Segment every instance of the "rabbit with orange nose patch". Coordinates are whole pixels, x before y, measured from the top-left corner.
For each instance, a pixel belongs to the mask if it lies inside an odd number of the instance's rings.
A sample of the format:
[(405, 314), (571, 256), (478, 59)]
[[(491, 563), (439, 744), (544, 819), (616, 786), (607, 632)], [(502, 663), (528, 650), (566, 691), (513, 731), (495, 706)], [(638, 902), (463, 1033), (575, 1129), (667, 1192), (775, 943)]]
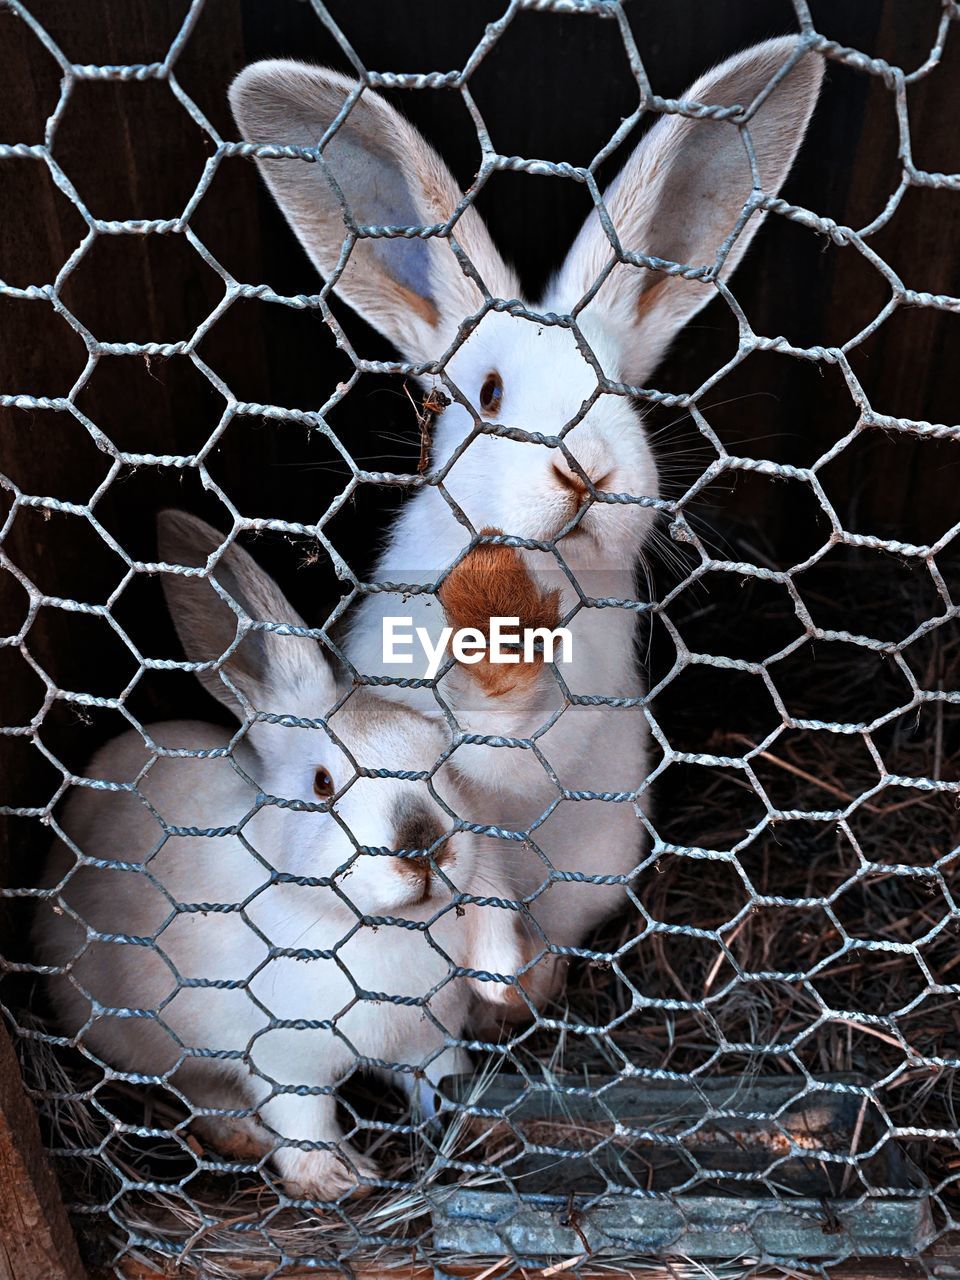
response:
[[(116, 1071), (167, 1081), (192, 1104), (195, 1128), (213, 1147), (244, 1161), (271, 1160), (291, 1192), (328, 1201), (363, 1188), (377, 1175), (373, 1163), (344, 1139), (337, 1120), (334, 1087), (359, 1065), (385, 1073), (412, 1092), (416, 1080), (470, 1069), (461, 1035), (476, 995), (507, 1008), (523, 1004), (533, 950), (515, 910), (491, 897), (484, 872), (486, 844), (452, 817), (463, 804), (459, 778), (441, 762), (448, 737), (437, 720), (368, 690), (344, 688), (278, 587), (236, 543), (183, 512), (160, 516), (159, 541), (168, 605), (189, 661), (206, 688), (244, 722), (242, 732), (195, 721), (170, 721), (121, 735), (98, 751), (64, 808), (33, 931), (39, 958), (49, 968), (51, 999), (64, 1035)], [(511, 678), (517, 702), (537, 701), (553, 680), (538, 661)], [(505, 551), (493, 577), (507, 582), (506, 605), (517, 592), (530, 600), (530, 579), (515, 553)], [(468, 702), (479, 677), (470, 666), (450, 671), (453, 698)], [(476, 595), (477, 562), (468, 555), (455, 572), (462, 596)]]
[[(470, 531), (493, 527), (526, 543), (523, 559), (544, 590), (557, 590), (574, 649), (549, 706), (532, 706), (491, 683), (457, 709), (462, 736), (452, 761), (467, 791), (469, 819), (531, 837), (527, 842), (504, 841), (498, 855), (504, 884), (526, 904), (550, 945), (575, 948), (598, 922), (619, 908), (643, 855), (643, 827), (635, 808), (647, 776), (648, 733), (637, 654), (636, 565), (660, 500), (656, 465), (630, 387), (642, 388), (680, 329), (715, 295), (742, 258), (765, 215), (757, 198), (777, 196), (801, 144), (821, 86), (822, 61), (792, 37), (767, 41), (728, 59), (692, 84), (679, 111), (658, 117), (602, 197), (605, 215), (592, 211), (540, 303), (532, 310), (474, 207), (467, 205), (445, 165), (417, 131), (381, 97), (333, 71), (289, 61), (265, 61), (246, 68), (230, 88), (232, 108), (245, 140), (301, 148), (293, 157), (261, 156), (257, 162), (264, 179), (314, 263), (336, 292), (415, 363), (433, 365), (457, 392), (436, 421), (431, 474), (400, 511), (373, 576), (378, 583), (436, 583), (470, 540)], [(365, 598), (346, 633), (346, 652), (359, 671), (412, 678), (424, 671), (384, 659), (383, 619), (402, 612), (435, 635), (444, 613), (429, 591), (405, 601), (383, 590)], [(408, 687), (393, 695), (429, 715), (442, 715), (434, 690)], [(367, 235), (368, 227), (435, 227), (429, 235)], [(496, 298), (519, 304), (507, 311), (489, 305)], [(440, 384), (429, 370), (420, 377), (426, 389)], [(571, 573), (558, 571), (555, 549)]]

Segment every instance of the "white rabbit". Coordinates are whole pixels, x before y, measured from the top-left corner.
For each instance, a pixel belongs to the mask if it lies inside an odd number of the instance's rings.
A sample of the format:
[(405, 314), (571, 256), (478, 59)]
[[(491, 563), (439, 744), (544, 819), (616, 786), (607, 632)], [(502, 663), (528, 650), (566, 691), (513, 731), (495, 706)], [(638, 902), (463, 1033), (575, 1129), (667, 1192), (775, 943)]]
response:
[[(442, 368), (457, 394), (435, 424), (431, 474), (400, 512), (371, 581), (431, 585), (484, 525), (537, 544), (524, 555), (544, 585), (561, 587), (563, 616), (577, 606), (579, 593), (556, 568), (555, 546), (587, 599), (627, 602), (579, 609), (572, 619), (573, 661), (562, 673), (570, 694), (606, 700), (568, 705), (531, 749), (479, 744), (459, 745), (453, 761), (470, 788), (468, 819), (531, 834), (535, 849), (505, 842), (501, 856), (506, 880), (530, 908), (555, 950), (578, 945), (592, 927), (623, 903), (626, 884), (641, 860), (643, 829), (633, 806), (647, 773), (647, 727), (636, 655), (635, 567), (658, 500), (657, 472), (639, 410), (625, 388), (642, 387), (680, 328), (716, 294), (716, 284), (679, 277), (670, 264), (716, 265), (729, 278), (765, 215), (755, 209), (732, 244), (726, 243), (756, 186), (743, 133), (733, 122), (666, 114), (649, 129), (603, 197), (621, 251), (648, 257), (642, 266), (618, 257), (596, 211), (592, 212), (534, 314), (524, 314), (520, 282), (497, 252), (479, 215), (463, 199), (447, 168), (415, 129), (381, 98), (340, 74), (291, 61), (265, 61), (246, 68), (230, 88), (233, 111), (245, 140), (314, 150), (257, 159), (263, 177), (315, 265), (340, 295), (414, 363), (432, 365), (421, 377), (424, 386), (438, 385), (432, 369)], [(764, 42), (725, 61), (691, 86), (684, 101), (721, 106), (758, 104), (747, 126), (761, 189), (775, 196), (791, 167), (814, 107), (822, 76), (820, 57), (805, 53), (765, 96), (769, 82), (799, 50), (796, 37)], [(435, 634), (443, 618), (429, 591), (403, 602), (385, 592), (366, 596), (351, 620), (344, 647), (360, 672), (409, 678), (424, 669), (384, 662), (381, 621), (387, 614), (410, 613)], [(527, 738), (546, 718), (492, 694), (460, 709), (463, 732)], [(433, 689), (394, 689), (395, 697), (437, 715)], [(357, 227), (436, 227), (428, 236), (355, 235)], [(587, 348), (581, 353), (576, 331), (561, 318), (572, 313)], [(492, 309), (489, 299), (514, 300), (511, 311)], [(349, 98), (350, 109), (331, 135), (328, 131)], [(565, 705), (558, 685), (553, 711)]]
[[(302, 620), (246, 552), (192, 516), (167, 511), (159, 521), (161, 561), (195, 571), (164, 574), (168, 604), (189, 660), (206, 688), (246, 721), (244, 734), (189, 720), (152, 725), (146, 731), (158, 752), (148, 751), (140, 732), (129, 732), (104, 746), (68, 802), (44, 883), (55, 892), (41, 901), (33, 933), (41, 961), (54, 969), (50, 991), (63, 1030), (113, 1069), (168, 1079), (200, 1113), (199, 1128), (215, 1147), (260, 1162), (269, 1154), (290, 1189), (329, 1200), (375, 1175), (375, 1166), (342, 1138), (332, 1088), (358, 1064), (386, 1072), (392, 1063), (409, 1091), (422, 1072), (431, 1083), (470, 1064), (458, 1040), (476, 987), (490, 1000), (523, 1002), (515, 978), (531, 955), (510, 908), (461, 900), (460, 894), (479, 895), (481, 840), (455, 827), (443, 804), (460, 804), (449, 770), (433, 771), (448, 739), (437, 721), (358, 688), (330, 715), (343, 693)], [(533, 698), (548, 675), (540, 663), (518, 670), (517, 678)], [(467, 557), (452, 580), (469, 596), (474, 561)], [(460, 667), (452, 685), (463, 697), (477, 676)], [(426, 771), (433, 780), (376, 776), (383, 771)]]

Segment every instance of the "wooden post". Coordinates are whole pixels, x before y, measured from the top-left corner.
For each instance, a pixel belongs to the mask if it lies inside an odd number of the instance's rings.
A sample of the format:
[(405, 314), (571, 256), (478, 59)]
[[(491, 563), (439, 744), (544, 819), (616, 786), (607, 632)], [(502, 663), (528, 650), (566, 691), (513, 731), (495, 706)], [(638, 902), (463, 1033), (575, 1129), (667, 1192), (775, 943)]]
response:
[(24, 1091), (15, 1055), (5, 1029), (0, 1026), (0, 1280), (84, 1280), (85, 1274), (56, 1180), (42, 1147), (39, 1128), (34, 1110)]

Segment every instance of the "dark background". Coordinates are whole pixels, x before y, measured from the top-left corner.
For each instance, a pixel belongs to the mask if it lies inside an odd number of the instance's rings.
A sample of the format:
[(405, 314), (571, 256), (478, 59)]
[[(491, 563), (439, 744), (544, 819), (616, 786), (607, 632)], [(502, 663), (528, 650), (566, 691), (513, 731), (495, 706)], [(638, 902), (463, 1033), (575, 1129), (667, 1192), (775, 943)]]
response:
[[(585, 164), (639, 100), (614, 21), (526, 12), (513, 22), (470, 83), (499, 152)], [(53, 153), (96, 216), (115, 218), (175, 217), (194, 189), (212, 145), (162, 82), (79, 83), (59, 127)], [(756, 331), (803, 345), (844, 343), (883, 307), (887, 287), (859, 255), (778, 218), (767, 220), (733, 285)], [(171, 341), (188, 337), (222, 296), (222, 283), (181, 236), (100, 236), (64, 285), (63, 302), (104, 341)], [(784, 195), (844, 224), (861, 227), (878, 215), (900, 179), (893, 97), (879, 80), (831, 62), (820, 106)], [(809, 465), (855, 424), (856, 411), (836, 367), (756, 353), (706, 397), (709, 422), (732, 450), (784, 462)], [(959, 518), (957, 444), (871, 431), (824, 470), (822, 482), (848, 530), (930, 543)], [(199, 353), (241, 400), (307, 409), (319, 407), (350, 367), (318, 315), (259, 300), (234, 304), (200, 345)], [(120, 449), (165, 454), (195, 453), (218, 422), (225, 401), (187, 358), (103, 357), (76, 397), (79, 407)], [(223, 137), (235, 138), (225, 99), (229, 80), (250, 60), (278, 54), (349, 68), (336, 43), (303, 0), (210, 0), (176, 68), (177, 78)], [(317, 431), (255, 417), (234, 421), (208, 458), (209, 472), (245, 515), (313, 522), (348, 474)], [(706, 66), (759, 39), (797, 29), (790, 3), (627, 0), (627, 14), (656, 92), (677, 96)], [(876, 411), (936, 422), (953, 422), (960, 354), (960, 317), (927, 309), (901, 309), (850, 357)], [(394, 71), (448, 70), (462, 64), (503, 0), (337, 0), (329, 8), (368, 68)], [(251, 161), (224, 161), (191, 226), (234, 278), (293, 294), (314, 292), (316, 275), (259, 183)], [(828, 526), (808, 488), (755, 476), (713, 487), (690, 511), (713, 546), (761, 564), (791, 565), (821, 545)], [(585, 190), (574, 182), (515, 173), (494, 175), (477, 204), (533, 298), (559, 262), (589, 206)], [(14, 285), (48, 284), (84, 235), (83, 221), (36, 159), (0, 161), (0, 277)], [(71, 60), (96, 64), (161, 60), (188, 6), (179, 0), (37, 0), (32, 10)], [(105, 477), (110, 462), (70, 414), (0, 408), (0, 469), (26, 492), (86, 503)], [(45, 594), (101, 603), (117, 589), (126, 568), (82, 517), (21, 509), (4, 539), (7, 554)], [(54, 702), (36, 737), (0, 738), (0, 803), (43, 808), (72, 769), (126, 723), (118, 712)], [(0, 393), (65, 396), (85, 369), (84, 343), (46, 302), (0, 298)], [(136, 675), (135, 658), (105, 621), (46, 605), (26, 638), (33, 660), (59, 688), (116, 697)], [(872, 244), (915, 290), (960, 294), (960, 198), (953, 192), (912, 189)], [(155, 466), (123, 470), (95, 505), (98, 517), (134, 559), (154, 559), (154, 514), (165, 505), (185, 506), (226, 529), (231, 518), (192, 470)], [(827, 37), (913, 70), (933, 45), (941, 6), (934, 0), (812, 0), (815, 23)], [(0, 12), (0, 139), (38, 144), (59, 93), (59, 68), (23, 24), (6, 10)], [(418, 427), (399, 379), (365, 377), (329, 419), (343, 441), (372, 468), (414, 469)], [(941, 68), (908, 91), (915, 162), (934, 172), (960, 171), (957, 119), (960, 41), (954, 41)], [(480, 149), (459, 94), (432, 90), (391, 95), (439, 149), (463, 184), (475, 173)], [(689, 392), (733, 354), (736, 332), (722, 303), (714, 303), (689, 327), (654, 379), (660, 389)], [(312, 624), (321, 622), (337, 598), (337, 581), (307, 542), (266, 536), (254, 548)], [(178, 652), (155, 579), (140, 574), (119, 595), (112, 614), (147, 655), (175, 657)], [(334, 519), (327, 532), (360, 574), (367, 572), (396, 496), (370, 487)], [(653, 413), (667, 495), (678, 497), (712, 456), (687, 418)], [(190, 676), (145, 673), (127, 700), (141, 720), (217, 712)], [(43, 681), (15, 647), (0, 649), (0, 716), (6, 725), (28, 725), (43, 705)], [(33, 881), (48, 836), (36, 818), (7, 823), (8, 884)], [(843, 625), (844, 573), (885, 556), (832, 552), (818, 582), (822, 625)], [(26, 612), (26, 594), (10, 573), (0, 571), (1, 633), (16, 633)], [(696, 598), (736, 628), (750, 615), (723, 580)], [(347, 333), (363, 356), (392, 359), (391, 347), (341, 307)], [(675, 582), (677, 567), (653, 550), (658, 594)], [(960, 581), (956, 553), (938, 561), (947, 580)], [(609, 181), (627, 150), (606, 164)]]

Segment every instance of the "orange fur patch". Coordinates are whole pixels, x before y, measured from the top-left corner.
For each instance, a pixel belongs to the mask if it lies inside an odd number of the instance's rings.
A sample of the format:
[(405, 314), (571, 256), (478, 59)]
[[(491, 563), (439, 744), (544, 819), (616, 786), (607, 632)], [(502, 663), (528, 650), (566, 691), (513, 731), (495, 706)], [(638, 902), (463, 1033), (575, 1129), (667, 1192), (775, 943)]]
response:
[[(543, 591), (537, 586), (516, 549), (507, 546), (483, 544), (474, 548), (448, 575), (438, 593), (449, 624), (457, 630), (473, 627), (489, 639), (491, 617), (518, 617), (520, 632), (535, 627), (556, 628), (559, 620), (559, 590)], [(492, 696), (499, 696), (535, 681), (543, 665), (543, 654), (536, 654), (532, 662), (523, 662), (522, 653), (518, 664), (492, 664), (486, 655), (478, 664), (463, 664), (463, 669)], [(499, 530), (483, 529), (482, 534), (496, 534)]]

